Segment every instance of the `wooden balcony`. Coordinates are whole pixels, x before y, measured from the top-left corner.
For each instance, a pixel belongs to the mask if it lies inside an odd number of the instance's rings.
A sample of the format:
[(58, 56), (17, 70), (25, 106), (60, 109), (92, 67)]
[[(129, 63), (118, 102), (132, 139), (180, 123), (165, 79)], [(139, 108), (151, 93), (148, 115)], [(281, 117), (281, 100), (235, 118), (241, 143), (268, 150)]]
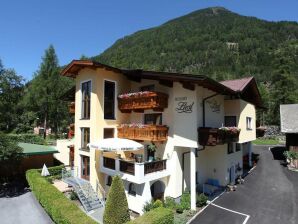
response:
[(168, 134), (168, 128), (167, 126), (159, 125), (149, 125), (137, 126), (123, 125), (119, 127), (118, 128), (118, 138), (124, 138), (134, 140), (145, 141), (162, 142), (167, 140)]
[(69, 110), (70, 115), (71, 114), (75, 114), (75, 102), (71, 102), (71, 104), (70, 102), (68, 106)]
[(259, 127), (257, 128), (256, 129), (256, 136), (257, 138), (262, 137), (265, 135), (266, 130), (267, 129), (263, 127)]
[(166, 160), (162, 160), (158, 161), (148, 162), (144, 164), (144, 174), (147, 174), (159, 171), (166, 170)]
[(168, 95), (164, 93), (158, 92), (153, 92), (145, 91), (147, 92), (132, 93), (119, 95), (118, 98), (118, 107), (121, 112), (125, 113), (129, 113), (133, 111), (138, 112), (143, 112), (148, 109), (152, 109), (155, 111), (163, 111), (165, 107), (166, 109), (168, 106)]
[(75, 135), (75, 125), (73, 122), (71, 125), (70, 123), (68, 134), (68, 138), (70, 139), (74, 137)]
[(205, 146), (213, 146), (234, 142), (238, 142), (239, 139), (240, 129), (230, 127), (220, 128), (219, 128), (200, 127), (198, 130), (199, 142), (200, 145)]

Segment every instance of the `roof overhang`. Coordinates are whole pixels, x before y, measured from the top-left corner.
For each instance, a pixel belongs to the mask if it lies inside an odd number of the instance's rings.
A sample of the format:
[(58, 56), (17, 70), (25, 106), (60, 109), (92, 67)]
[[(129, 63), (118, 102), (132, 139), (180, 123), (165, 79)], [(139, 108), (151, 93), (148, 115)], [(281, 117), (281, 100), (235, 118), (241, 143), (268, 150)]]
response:
[(86, 68), (94, 69), (101, 68), (108, 70), (111, 70), (117, 72), (121, 72), (121, 70), (110, 66), (93, 61), (89, 60), (74, 60), (69, 64), (62, 70), (61, 75), (64, 76), (74, 78), (76, 77), (81, 69)]

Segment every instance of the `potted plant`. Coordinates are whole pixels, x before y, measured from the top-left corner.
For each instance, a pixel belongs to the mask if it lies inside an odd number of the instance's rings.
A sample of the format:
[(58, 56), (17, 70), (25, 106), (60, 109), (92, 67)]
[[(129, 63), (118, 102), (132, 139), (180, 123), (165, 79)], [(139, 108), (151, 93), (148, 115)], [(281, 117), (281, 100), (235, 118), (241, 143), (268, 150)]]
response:
[(154, 143), (150, 143), (152, 144), (147, 145), (147, 148), (149, 152), (156, 152), (157, 147)]

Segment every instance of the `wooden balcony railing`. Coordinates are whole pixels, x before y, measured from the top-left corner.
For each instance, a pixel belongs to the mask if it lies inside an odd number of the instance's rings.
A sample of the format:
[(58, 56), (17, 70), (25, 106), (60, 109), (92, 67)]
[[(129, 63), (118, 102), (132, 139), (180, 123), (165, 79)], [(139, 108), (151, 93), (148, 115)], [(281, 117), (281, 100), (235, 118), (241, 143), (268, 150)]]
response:
[(103, 166), (110, 169), (115, 170), (115, 159), (106, 157), (103, 157)]
[(145, 175), (151, 173), (159, 171), (166, 170), (166, 160), (162, 160), (158, 161), (148, 162), (144, 164), (144, 173)]
[(136, 126), (123, 125), (119, 127), (118, 128), (118, 138), (123, 138), (135, 140), (148, 141), (162, 142), (167, 140), (168, 134), (168, 128), (167, 126), (159, 125), (145, 125), (140, 127)]
[(239, 139), (240, 129), (239, 129), (232, 127), (220, 128), (216, 128), (200, 127), (198, 130), (199, 140), (199, 144), (205, 146), (212, 146), (233, 142), (237, 142)]
[(118, 96), (118, 107), (121, 112), (125, 113), (129, 113), (132, 111), (138, 112), (142, 112), (147, 109), (152, 109), (156, 111), (163, 111), (163, 109), (168, 107), (168, 95), (164, 93), (156, 92), (147, 91), (143, 92), (135, 93), (123, 94)]
[(68, 106), (69, 110), (70, 115), (71, 114), (75, 114), (75, 102), (71, 102), (71, 104), (70, 102)]
[(257, 128), (256, 129), (256, 136), (257, 138), (262, 137), (265, 135), (266, 130), (267, 129), (263, 127), (259, 127)]
[(120, 160), (120, 171), (126, 173), (133, 175), (135, 175), (135, 166), (134, 162), (131, 162)]
[(74, 137), (75, 135), (75, 125), (73, 122), (71, 125), (70, 123), (68, 134), (68, 138), (70, 139)]

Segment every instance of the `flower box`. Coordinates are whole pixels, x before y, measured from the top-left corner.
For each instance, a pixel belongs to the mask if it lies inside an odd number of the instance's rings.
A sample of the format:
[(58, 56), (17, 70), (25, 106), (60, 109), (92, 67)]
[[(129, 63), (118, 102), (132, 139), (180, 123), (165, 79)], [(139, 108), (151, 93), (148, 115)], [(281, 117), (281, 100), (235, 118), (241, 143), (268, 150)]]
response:
[(167, 108), (168, 104), (168, 95), (164, 93), (148, 91), (142, 91), (144, 92), (139, 92), (122, 94), (118, 96), (118, 107), (121, 112), (128, 112), (128, 113), (132, 111), (141, 112), (144, 110), (148, 109), (152, 109), (158, 111), (163, 111), (164, 108)]
[(122, 124), (117, 128), (118, 130), (118, 137), (121, 138), (144, 141), (158, 141), (162, 142), (167, 140), (168, 134), (168, 127), (163, 125), (154, 125), (134, 124)]
[(237, 142), (239, 139), (240, 129), (236, 127), (226, 127), (216, 128), (204, 127), (200, 127), (198, 130), (199, 140), (199, 144), (205, 146), (216, 146), (214, 145), (224, 144), (232, 142)]

